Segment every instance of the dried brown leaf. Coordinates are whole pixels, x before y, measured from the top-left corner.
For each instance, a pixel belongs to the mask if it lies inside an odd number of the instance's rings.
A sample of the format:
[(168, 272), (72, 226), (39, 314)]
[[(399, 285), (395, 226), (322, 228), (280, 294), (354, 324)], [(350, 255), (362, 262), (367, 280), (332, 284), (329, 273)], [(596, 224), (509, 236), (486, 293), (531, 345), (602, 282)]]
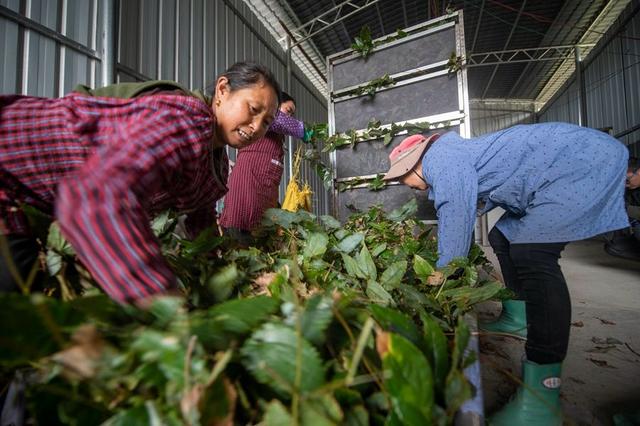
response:
[[(233, 426), (234, 422), (234, 414), (238, 396), (237, 391), (231, 382), (226, 378), (222, 378), (227, 404), (227, 414), (224, 418), (217, 417), (209, 419), (206, 425), (211, 426)], [(180, 403), (181, 410), (184, 418), (189, 420), (190, 414), (193, 410), (197, 410), (202, 413), (204, 410), (203, 404), (205, 404), (205, 386), (202, 384), (197, 384), (185, 393)]]
[(601, 345), (620, 345), (624, 344), (623, 342), (615, 338), (609, 337), (608, 336), (605, 340), (604, 338), (592, 337), (591, 341), (596, 344)]
[(254, 280), (252, 284), (253, 294), (258, 295), (266, 295), (270, 296), (271, 294), (268, 287), (273, 281), (278, 274), (274, 272), (267, 272), (259, 276)]
[(376, 349), (381, 358), (384, 357), (389, 350), (389, 345), (390, 335), (388, 332), (378, 331), (376, 335)]
[(230, 381), (229, 379), (223, 377), (223, 382), (224, 388), (228, 403), (227, 408), (228, 415), (223, 418), (215, 418), (211, 420), (208, 424), (208, 426), (234, 426), (234, 413), (235, 413), (238, 396), (237, 390)]
[(586, 352), (591, 353), (606, 353), (613, 349), (617, 349), (618, 348), (614, 345), (609, 345), (605, 346), (596, 346), (593, 348), (586, 350)]
[(430, 286), (438, 286), (442, 284), (444, 280), (444, 275), (442, 272), (438, 271), (434, 271), (427, 279), (427, 284)]
[(201, 384), (195, 384), (192, 388), (185, 392), (180, 402), (180, 406), (183, 418), (187, 419), (191, 417), (191, 413), (197, 408), (200, 400), (204, 392), (204, 386)]
[(612, 321), (598, 317), (594, 317), (597, 319), (603, 324), (608, 325), (615, 325), (617, 324), (613, 321)]
[(611, 365), (607, 363), (609, 362), (602, 360), (591, 358), (586, 358), (590, 361), (596, 365), (600, 367), (614, 369), (616, 369), (617, 368)]
[(571, 326), (580, 328), (584, 326), (584, 323), (581, 321), (575, 321), (577, 322), (573, 322), (572, 321)]
[(96, 374), (98, 364), (106, 345), (94, 324), (86, 324), (79, 327), (75, 331), (71, 338), (74, 345), (51, 356), (51, 359), (63, 367), (63, 375), (71, 380), (76, 380), (90, 378)]

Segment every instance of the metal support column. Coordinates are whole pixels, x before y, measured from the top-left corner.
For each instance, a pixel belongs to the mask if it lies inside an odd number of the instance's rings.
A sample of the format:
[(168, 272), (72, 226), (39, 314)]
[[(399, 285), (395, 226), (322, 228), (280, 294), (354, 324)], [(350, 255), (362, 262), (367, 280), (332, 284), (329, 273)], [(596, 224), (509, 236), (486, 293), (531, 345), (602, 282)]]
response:
[(101, 55), (102, 68), (101, 85), (106, 86), (115, 83), (116, 54), (115, 45), (115, 22), (115, 0), (102, 0), (102, 44)]
[(583, 75), (583, 70), (581, 57), (580, 50), (580, 46), (575, 46), (574, 50), (575, 64), (576, 82), (578, 93), (578, 124), (581, 126), (588, 126), (587, 118), (586, 97), (586, 92)]

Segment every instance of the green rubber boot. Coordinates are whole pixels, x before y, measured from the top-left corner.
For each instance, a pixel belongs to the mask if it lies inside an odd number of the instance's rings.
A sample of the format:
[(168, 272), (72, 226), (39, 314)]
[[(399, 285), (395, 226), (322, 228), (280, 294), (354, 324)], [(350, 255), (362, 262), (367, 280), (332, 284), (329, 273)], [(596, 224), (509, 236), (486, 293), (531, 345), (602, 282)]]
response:
[(562, 415), (560, 401), (560, 387), (561, 363), (549, 364), (538, 364), (525, 360), (523, 364), (523, 385), (519, 387), (517, 392), (513, 399), (497, 413), (489, 419), (489, 424), (499, 426), (547, 426), (562, 425)]
[(507, 300), (502, 302), (502, 311), (499, 318), (493, 322), (480, 322), (479, 325), (480, 330), (516, 338), (526, 340), (527, 336), (527, 326), (525, 302), (520, 300)]

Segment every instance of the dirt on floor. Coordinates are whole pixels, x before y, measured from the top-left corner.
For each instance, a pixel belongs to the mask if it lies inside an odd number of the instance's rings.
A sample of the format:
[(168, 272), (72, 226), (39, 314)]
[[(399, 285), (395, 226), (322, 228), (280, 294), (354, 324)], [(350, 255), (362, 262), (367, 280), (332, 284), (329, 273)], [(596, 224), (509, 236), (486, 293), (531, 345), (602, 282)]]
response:
[[(561, 394), (566, 425), (627, 425), (640, 424), (640, 263), (611, 257), (603, 252), (601, 241), (589, 240), (570, 244), (563, 254), (561, 265), (572, 296), (572, 317), (571, 334), (568, 354), (563, 366), (563, 384)], [(521, 359), (524, 355), (524, 342), (516, 339), (480, 334), (480, 345), (485, 411), (487, 417), (506, 403), (517, 387), (520, 376)], [(499, 313), (500, 304), (491, 302), (478, 307), (479, 320), (496, 318)], [(487, 255), (497, 265), (495, 258), (488, 247)]]

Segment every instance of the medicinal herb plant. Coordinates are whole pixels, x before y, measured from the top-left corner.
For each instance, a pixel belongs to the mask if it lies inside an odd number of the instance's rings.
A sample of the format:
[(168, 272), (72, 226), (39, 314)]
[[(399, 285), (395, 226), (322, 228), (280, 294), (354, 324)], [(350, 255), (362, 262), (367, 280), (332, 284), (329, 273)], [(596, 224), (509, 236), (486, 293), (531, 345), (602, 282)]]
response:
[(0, 341), (0, 370), (5, 381), (17, 373), (26, 379), (28, 411), (36, 424), (174, 425), (221, 424), (302, 425), (400, 425), (451, 424), (459, 406), (476, 392), (462, 372), (475, 358), (465, 352), (471, 333), (461, 317), (476, 303), (503, 295), (500, 284), (480, 278), (478, 271), (487, 264), (479, 247), (473, 246), (467, 258), (456, 259), (447, 267), (436, 271), (437, 243), (427, 226), (413, 219), (417, 208), (415, 200), (387, 215), (378, 207), (354, 215), (343, 225), (331, 216), (316, 217), (303, 211), (268, 210), (255, 247), (238, 249), (232, 242), (209, 232), (190, 242), (177, 235), (177, 217), (165, 212), (152, 225), (177, 276), (183, 297), (158, 297), (147, 311), (114, 303), (93, 287), (56, 229), (51, 227), (49, 273), (61, 278), (49, 281), (51, 295), (67, 295), (68, 301), (42, 295), (0, 295), (0, 320), (4, 328)]

